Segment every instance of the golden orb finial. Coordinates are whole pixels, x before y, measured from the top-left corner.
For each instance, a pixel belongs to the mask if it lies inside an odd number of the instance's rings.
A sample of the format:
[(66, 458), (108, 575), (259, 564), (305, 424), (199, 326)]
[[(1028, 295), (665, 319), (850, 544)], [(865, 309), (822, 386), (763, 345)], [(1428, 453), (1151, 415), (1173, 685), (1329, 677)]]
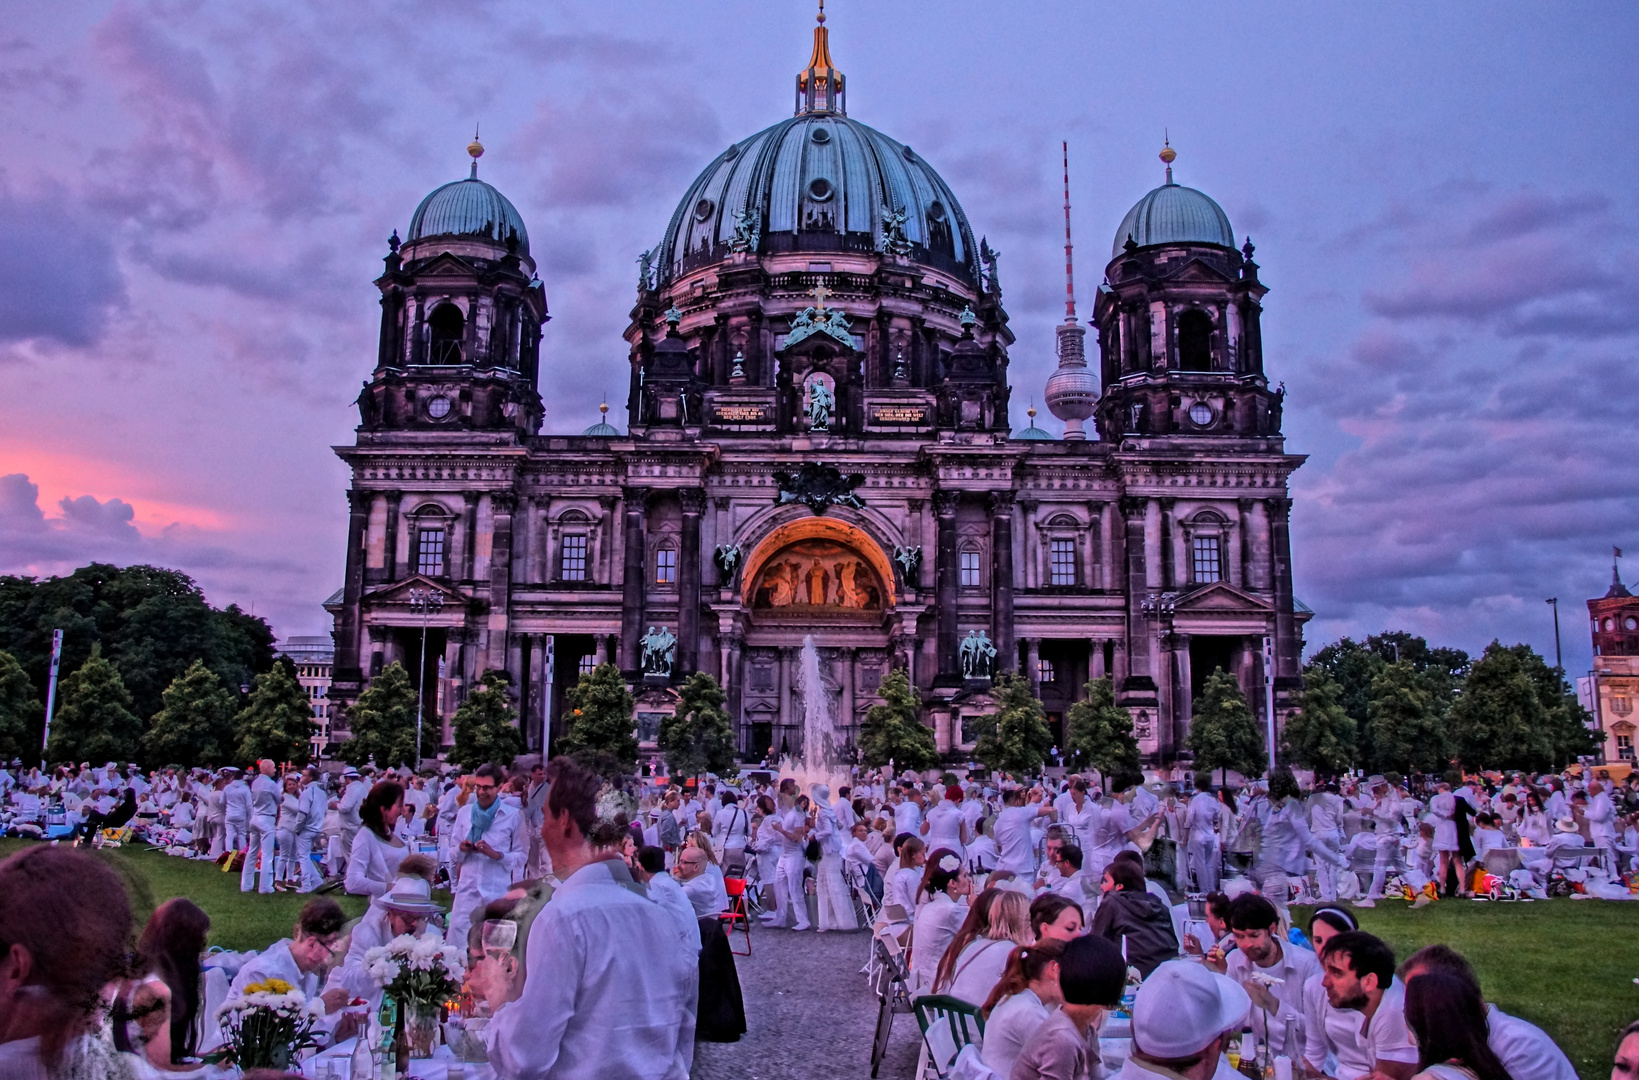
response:
[(1032, 425), (1037, 414), (1037, 411), (1032, 404), (1027, 410), (1027, 416), (1031, 419)]
[(1160, 159), (1169, 166), (1176, 160), (1177, 154), (1168, 143), (1159, 154)]
[(600, 414), (607, 414), (609, 410), (609, 405), (606, 400), (600, 404), (599, 408)]
[(824, 0), (819, 0), (817, 22), (822, 25), (826, 22), (826, 18), (824, 11)]

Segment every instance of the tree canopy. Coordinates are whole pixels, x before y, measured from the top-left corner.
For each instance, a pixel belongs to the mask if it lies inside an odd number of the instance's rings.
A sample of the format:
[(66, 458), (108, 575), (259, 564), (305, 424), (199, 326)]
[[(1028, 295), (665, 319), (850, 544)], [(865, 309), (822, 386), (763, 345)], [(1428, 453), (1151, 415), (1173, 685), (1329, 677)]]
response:
[(1260, 776), (1267, 766), (1264, 726), (1253, 715), (1235, 676), (1219, 668), (1208, 677), (1199, 696), (1194, 700), (1188, 745), (1194, 756), (1195, 768), (1205, 771), (1234, 769), (1245, 776)]
[(518, 724), (518, 712), (512, 705), (508, 691), (510, 676), (504, 670), (492, 669), (484, 673), (479, 682), (467, 695), (453, 717), (453, 744), (448, 756), (449, 761), (468, 771), (486, 763), (493, 763), (509, 769), (524, 747), (524, 739)]
[(939, 761), (939, 755), (932, 731), (921, 722), (921, 698), (903, 669), (889, 670), (882, 678), (877, 693), (883, 700), (869, 708), (861, 725), (858, 743), (865, 764), (874, 767), (884, 766), (892, 762), (895, 768), (920, 770), (934, 767)]
[(99, 645), (103, 657), (115, 666), (132, 700), (130, 707), (139, 717), (151, 717), (163, 708), (163, 691), (198, 659), (231, 689), (251, 682), (254, 676), (271, 668), (274, 634), (264, 620), (246, 614), (236, 606), (214, 609), (194, 581), (179, 571), (144, 565), (124, 567), (94, 563), (59, 578), (0, 576), (0, 649), (11, 653), (32, 681), (37, 698), (45, 698), (53, 629), (65, 631), (61, 672), (76, 671)]
[(146, 761), (152, 768), (173, 764), (185, 766), (217, 766), (234, 759), (238, 748), (236, 696), (228, 691), (214, 672), (197, 660), (164, 690), (162, 710), (155, 714), (143, 740)]
[(84, 663), (61, 682), (59, 704), (53, 719), (46, 755), (48, 761), (130, 762), (137, 758), (143, 734), (143, 723), (132, 710), (132, 696), (125, 687), (116, 666), (101, 654), (100, 646), (94, 645)]
[(1071, 706), (1067, 718), (1065, 764), (1073, 770), (1095, 769), (1107, 778), (1141, 771), (1141, 761), (1130, 712), (1115, 704), (1112, 678), (1108, 676), (1087, 682), (1084, 697)]
[(1299, 710), (1287, 720), (1282, 735), (1281, 751), (1286, 760), (1324, 775), (1337, 775), (1351, 768), (1356, 759), (1357, 724), (1341, 705), (1342, 686), (1320, 667), (1305, 671)]
[(732, 768), (735, 760), (735, 743), (732, 719), (723, 707), (726, 697), (716, 680), (709, 674), (698, 672), (688, 676), (680, 690), (680, 701), (674, 714), (662, 718), (658, 735), (658, 745), (663, 754), (671, 777), (697, 777), (709, 772), (724, 774)]
[(311, 753), (310, 740), (317, 730), (310, 699), (298, 679), (294, 663), (287, 657), (280, 657), (270, 670), (257, 677), (248, 702), (236, 721), (239, 738), (236, 757), (247, 766), (261, 759), (305, 764)]
[(1444, 728), (1444, 709), (1449, 691), (1448, 681), (1443, 672), (1426, 668), (1419, 670), (1410, 660), (1385, 665), (1372, 681), (1367, 728), (1370, 750), (1369, 760), (1374, 770), (1407, 772), (1443, 770), (1449, 760)]
[(565, 734), (558, 742), (558, 751), (573, 757), (607, 777), (630, 774), (636, 769), (638, 750), (634, 714), (635, 703), (617, 666), (612, 663), (604, 663), (581, 675), (575, 686), (569, 688), (566, 695), (571, 711)]
[(372, 680), (370, 685), (348, 709), (350, 738), (336, 746), (336, 754), (344, 761), (355, 766), (372, 763), (379, 767), (395, 767), (411, 763), (416, 755), (416, 691), (408, 673), (402, 664), (394, 661)]
[(26, 673), (11, 654), (0, 651), (0, 761), (21, 758), (27, 762), (39, 761), (43, 708)]
[(1003, 673), (994, 680), (991, 696), (996, 705), (996, 711), (981, 718), (978, 723), (980, 734), (973, 752), (974, 758), (991, 769), (1019, 776), (1031, 774), (1041, 769), (1053, 744), (1042, 704), (1034, 695), (1028, 677)]

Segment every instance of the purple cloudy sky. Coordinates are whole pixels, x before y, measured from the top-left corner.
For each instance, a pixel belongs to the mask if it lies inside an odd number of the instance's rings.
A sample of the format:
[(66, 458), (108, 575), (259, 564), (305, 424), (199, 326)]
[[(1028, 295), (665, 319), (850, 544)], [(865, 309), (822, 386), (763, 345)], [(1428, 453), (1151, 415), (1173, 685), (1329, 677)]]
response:
[[(1058, 140), (1070, 139), (1083, 295), (1097, 279), (1121, 214), (1158, 180), (1162, 129), (1179, 151), (1178, 179), (1218, 198), (1265, 268), (1267, 369), (1288, 384), (1288, 447), (1312, 456), (1294, 482), (1297, 594), (1317, 611), (1309, 643), (1401, 626), (1474, 651), (1496, 636), (1553, 650), (1546, 596), (1566, 599), (1566, 667), (1585, 671), (1589, 648), (1581, 601), (1607, 587), (1611, 544), (1639, 547), (1633, 465), (1639, 265), (1634, 4), (872, 3), (837, 0), (830, 9), (834, 59), (848, 75), (851, 115), (911, 144), (951, 182), (975, 228), (999, 248), (1012, 323), (1016, 426), (1049, 372), (1062, 293)], [(177, 565), (198, 577), (214, 602), (252, 606), (286, 636), (328, 629), (318, 603), (341, 581), (346, 474), (328, 447), (351, 440), (356, 390), (373, 362), (379, 257), (425, 191), (465, 173), (464, 145), (478, 119), (489, 151), (481, 169), (523, 212), (553, 312), (544, 346), (548, 431), (573, 432), (594, 421), (602, 394), (620, 398), (636, 254), (654, 245), (686, 184), (723, 147), (787, 115), (813, 23), (808, 3), (161, 2), (10, 5), (0, 43), (0, 572), (61, 573), (91, 558)]]

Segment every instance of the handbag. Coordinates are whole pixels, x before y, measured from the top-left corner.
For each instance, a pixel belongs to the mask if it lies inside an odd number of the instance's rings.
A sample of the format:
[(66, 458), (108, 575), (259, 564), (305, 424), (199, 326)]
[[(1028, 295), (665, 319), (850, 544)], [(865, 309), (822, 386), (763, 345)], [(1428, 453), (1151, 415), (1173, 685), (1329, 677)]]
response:
[(816, 863), (820, 861), (823, 854), (821, 846), (817, 839), (810, 839), (807, 844), (804, 850), (804, 856), (807, 861)]

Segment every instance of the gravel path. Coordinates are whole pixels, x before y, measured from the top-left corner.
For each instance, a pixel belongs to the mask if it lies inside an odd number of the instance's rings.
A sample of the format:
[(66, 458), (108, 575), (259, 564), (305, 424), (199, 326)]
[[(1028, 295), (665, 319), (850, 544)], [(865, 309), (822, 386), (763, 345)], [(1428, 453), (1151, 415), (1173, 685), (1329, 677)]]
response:
[[(736, 1044), (697, 1043), (692, 1080), (869, 1080), (870, 1048), (878, 1011), (877, 1001), (861, 973), (871, 942), (866, 932), (838, 933), (795, 932), (753, 926), (751, 957), (736, 956), (749, 1030)], [(877, 1080), (911, 1080), (920, 1041), (914, 1015), (895, 1016), (890, 1046)]]

